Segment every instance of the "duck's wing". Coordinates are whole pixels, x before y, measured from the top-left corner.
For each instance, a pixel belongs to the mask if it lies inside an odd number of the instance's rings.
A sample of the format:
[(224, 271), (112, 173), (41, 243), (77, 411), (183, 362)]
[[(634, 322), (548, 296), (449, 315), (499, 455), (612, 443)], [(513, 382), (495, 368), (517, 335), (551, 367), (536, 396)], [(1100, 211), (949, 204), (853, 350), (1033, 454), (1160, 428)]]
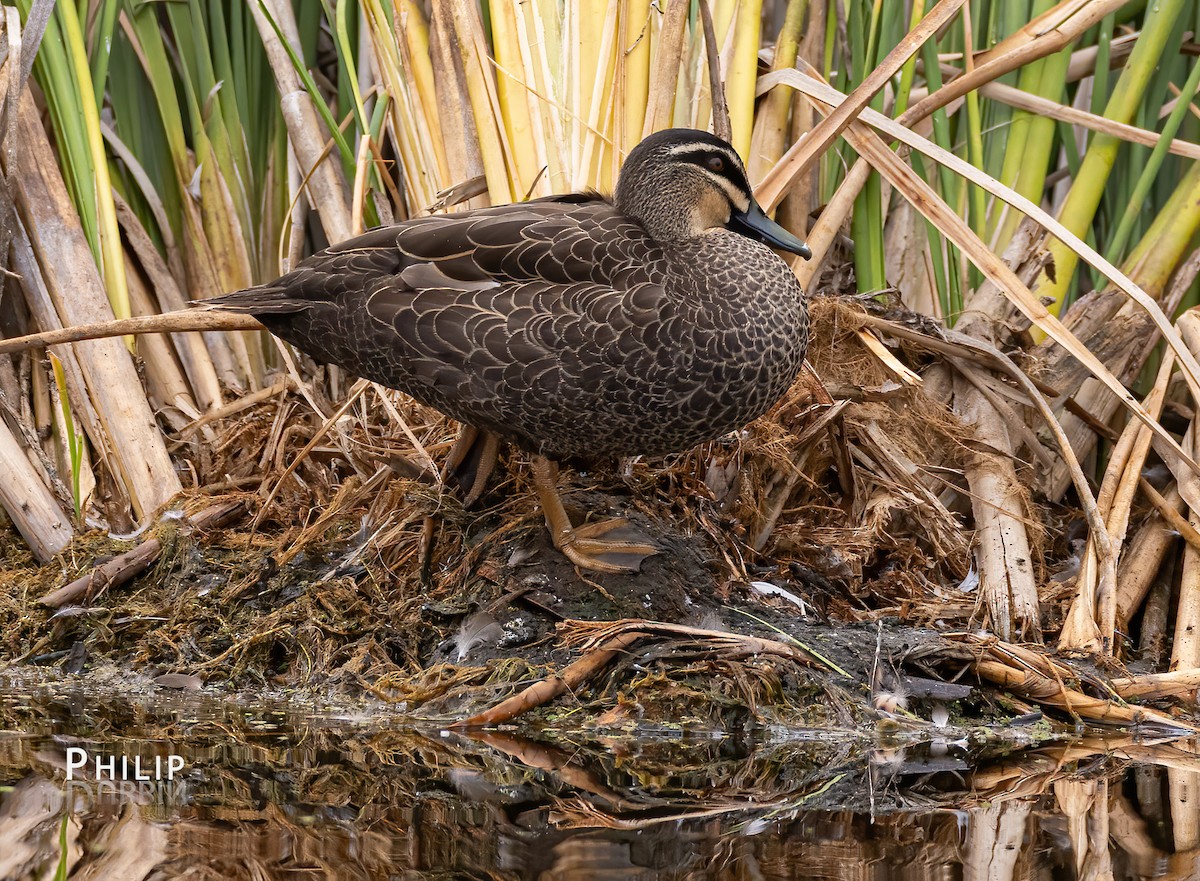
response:
[(654, 248), (638, 227), (601, 200), (556, 199), (416, 220), (371, 232), (315, 255), (272, 284), (206, 301), (207, 306), (254, 314), (274, 333), (316, 358), (408, 393), (462, 421), (504, 434), (527, 445), (550, 450), (555, 445), (539, 435), (567, 432), (580, 418), (574, 410), (629, 406), (620, 389), (632, 376), (665, 366), (648, 362), (660, 348), (646, 338), (666, 320), (664, 291), (652, 259)]

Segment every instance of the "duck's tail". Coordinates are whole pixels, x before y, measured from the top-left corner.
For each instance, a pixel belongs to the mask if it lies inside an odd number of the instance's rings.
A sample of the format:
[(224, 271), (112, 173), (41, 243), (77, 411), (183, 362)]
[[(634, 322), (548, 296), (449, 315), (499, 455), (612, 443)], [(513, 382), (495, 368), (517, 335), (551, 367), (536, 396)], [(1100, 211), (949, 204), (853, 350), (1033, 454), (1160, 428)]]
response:
[(312, 301), (299, 298), (289, 291), (288, 287), (268, 284), (226, 294), (216, 297), (193, 302), (192, 307), (207, 310), (218, 310), (256, 316), (284, 314), (293, 314), (312, 306)]

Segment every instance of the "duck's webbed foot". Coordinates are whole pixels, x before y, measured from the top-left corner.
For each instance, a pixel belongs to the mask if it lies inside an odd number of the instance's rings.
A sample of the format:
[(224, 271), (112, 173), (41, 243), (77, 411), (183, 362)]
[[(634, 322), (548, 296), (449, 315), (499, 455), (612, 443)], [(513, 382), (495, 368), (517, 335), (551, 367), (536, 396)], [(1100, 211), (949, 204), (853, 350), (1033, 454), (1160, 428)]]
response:
[(660, 552), (660, 548), (649, 542), (624, 518), (616, 518), (575, 527), (571, 525), (556, 487), (557, 467), (552, 461), (541, 456), (534, 456), (532, 466), (535, 485), (555, 547), (577, 566), (597, 572), (615, 574), (636, 572), (645, 558)]

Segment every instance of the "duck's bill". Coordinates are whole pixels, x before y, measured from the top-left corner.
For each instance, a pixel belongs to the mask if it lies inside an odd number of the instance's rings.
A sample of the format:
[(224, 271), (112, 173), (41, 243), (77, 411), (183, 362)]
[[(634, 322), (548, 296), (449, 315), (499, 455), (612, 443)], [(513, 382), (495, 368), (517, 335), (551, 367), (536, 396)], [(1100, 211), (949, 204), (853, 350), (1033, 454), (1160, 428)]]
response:
[(767, 216), (756, 202), (752, 200), (745, 212), (734, 212), (731, 216), (728, 227), (732, 230), (773, 247), (796, 254), (807, 260), (811, 258), (811, 251), (806, 244)]

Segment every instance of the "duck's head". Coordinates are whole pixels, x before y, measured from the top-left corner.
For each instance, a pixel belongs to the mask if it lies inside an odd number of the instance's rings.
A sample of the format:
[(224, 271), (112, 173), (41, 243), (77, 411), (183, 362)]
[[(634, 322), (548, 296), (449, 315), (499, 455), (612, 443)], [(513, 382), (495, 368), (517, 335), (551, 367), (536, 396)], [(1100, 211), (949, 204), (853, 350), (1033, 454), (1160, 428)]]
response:
[(703, 235), (715, 229), (726, 228), (765, 244), (809, 258), (812, 254), (806, 244), (769, 218), (755, 200), (742, 162), (730, 143), (709, 133), (691, 129), (669, 129), (650, 135), (631, 150), (621, 171), (615, 195), (616, 206), (624, 213), (638, 220), (650, 236), (660, 242), (682, 241)]

